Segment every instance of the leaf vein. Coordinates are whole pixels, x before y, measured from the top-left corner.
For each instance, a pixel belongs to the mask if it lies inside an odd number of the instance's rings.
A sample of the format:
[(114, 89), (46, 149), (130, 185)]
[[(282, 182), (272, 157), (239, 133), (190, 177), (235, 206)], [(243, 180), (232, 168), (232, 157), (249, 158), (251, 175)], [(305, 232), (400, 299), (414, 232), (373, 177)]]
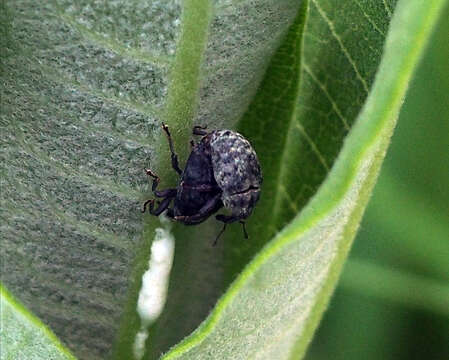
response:
[[(281, 207), (281, 190), (282, 182), (286, 169), (286, 162), (285, 160), (288, 155), (288, 150), (289, 136), (291, 136), (291, 130), (297, 114), (297, 100), (292, 106), (292, 111), (291, 116), (288, 117), (289, 122), (288, 122), (286, 134), (283, 144), (281, 144), (282, 149), (280, 159), (281, 159), (277, 175), (276, 188), (273, 203), (273, 215), (272, 220), (268, 226), (270, 228), (275, 229), (276, 233), (279, 230), (276, 223), (278, 214)], [(302, 59), (301, 53), (303, 40), (301, 39), (301, 43), (293, 42), (292, 47), (291, 56), (298, 58), (291, 63), (295, 66), (300, 66)], [(261, 131), (258, 134), (264, 134), (265, 121), (260, 122)], [(296, 100), (299, 93), (299, 85), (295, 90), (294, 96)], [(290, 79), (290, 81), (299, 81), (299, 79)], [(304, 27), (302, 27), (300, 31), (304, 32)], [(299, 76), (301, 76), (301, 71), (299, 71)], [(308, 8), (308, 1), (306, 5)]]
[(137, 199), (141, 196), (140, 192), (132, 188), (132, 187), (110, 181), (101, 176), (92, 173), (88, 173), (78, 169), (74, 169), (59, 161), (55, 160), (34, 146), (29, 142), (25, 140), (22, 130), (16, 126), (15, 129), (16, 130), (17, 142), (20, 145), (22, 150), (40, 162), (49, 166), (53, 169), (56, 170), (59, 175), (71, 178), (76, 178), (80, 179), (86, 184), (97, 187), (110, 192), (116, 195), (130, 199)]
[(283, 184), (280, 184), (279, 187), (284, 196), (287, 200), (287, 202), (290, 207), (293, 211), (294, 213), (298, 213), (299, 212), (299, 208), (296, 205), (292, 198)]
[[(139, 146), (149, 148), (149, 141), (147, 137), (133, 135), (125, 134), (113, 128), (108, 128), (96, 126), (91, 125), (91, 123), (87, 121), (81, 121), (77, 116), (76, 118), (77, 124), (72, 126), (78, 127), (85, 130), (88, 134), (95, 133), (110, 137), (113, 136), (119, 139), (124, 142), (131, 143)], [(44, 101), (49, 101), (43, 94), (38, 94), (35, 96), (40, 98)], [(93, 114), (92, 118), (95, 116)]]
[(320, 15), (324, 20), (328, 26), (333, 36), (337, 41), (341, 50), (351, 65), (358, 79), (362, 85), (364, 89), (367, 94), (369, 93), (369, 89), (368, 85), (366, 81), (359, 71), (356, 63), (343, 43), (342, 39), (338, 34), (335, 29), (334, 23), (328, 18), (325, 12), (315, 0), (311, 0), (317, 9)]
[(357, 5), (360, 9), (363, 15), (366, 19), (378, 33), (380, 33), (384, 38), (386, 35), (377, 25), (374, 21), (365, 11), (358, 0), (354, 0)]
[[(46, 208), (50, 215), (62, 223), (66, 223), (75, 227), (77, 231), (88, 236), (93, 236), (102, 243), (108, 246), (112, 246), (115, 248), (123, 250), (127, 250), (127, 244), (129, 240), (123, 237), (120, 237), (113, 233), (108, 232), (101, 228), (88, 222), (81, 220), (67, 214), (67, 212), (57, 206), (53, 201), (46, 197), (46, 200), (50, 208)], [(5, 207), (10, 213), (14, 214), (13, 218), (19, 216), (15, 214), (17, 208), (18, 208), (16, 204), (5, 204)], [(22, 187), (24, 186), (16, 182), (15, 182), (18, 187)]]
[(63, 13), (63, 10), (54, 2), (56, 9), (56, 13), (59, 19), (69, 26), (74, 29), (85, 39), (93, 44), (113, 52), (123, 57), (140, 62), (152, 64), (164, 68), (171, 66), (174, 57), (159, 54), (157, 55), (151, 54), (147, 51), (143, 51), (138, 49), (125, 46), (116, 40), (104, 37), (100, 34), (93, 31), (77, 21), (71, 16)]
[(312, 71), (304, 59), (303, 63), (303, 67), (308, 74), (312, 79), (319, 87), (325, 95), (331, 104), (332, 107), (335, 112), (342, 122), (344, 127), (347, 131), (351, 130), (347, 120), (346, 119), (343, 115), (339, 107), (336, 102), (330, 94), (327, 89), (325, 85), (321, 82), (318, 79)]
[(303, 136), (309, 144), (310, 145), (312, 150), (316, 155), (320, 162), (326, 170), (327, 172), (331, 169), (327, 162), (320, 150), (318, 148), (316, 144), (312, 139), (307, 133), (302, 125), (298, 122), (297, 122), (295, 127)]
[(392, 12), (387, 3), (386, 0), (383, 0), (383, 2), (385, 9), (388, 14), (389, 18), (393, 17), (392, 16)]
[(145, 104), (122, 99), (119, 98), (112, 94), (93, 89), (86, 84), (74, 80), (69, 77), (65, 76), (45, 65), (39, 65), (42, 75), (60, 84), (71, 87), (81, 92), (98, 98), (108, 103), (126, 108), (140, 114), (150, 117), (158, 117), (161, 113), (157, 107), (151, 106)]

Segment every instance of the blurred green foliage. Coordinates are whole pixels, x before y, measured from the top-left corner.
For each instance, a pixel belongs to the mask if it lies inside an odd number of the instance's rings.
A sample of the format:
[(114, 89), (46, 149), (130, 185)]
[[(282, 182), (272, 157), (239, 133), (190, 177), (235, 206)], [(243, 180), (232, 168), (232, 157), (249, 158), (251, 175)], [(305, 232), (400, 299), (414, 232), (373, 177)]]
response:
[[(449, 256), (449, 55), (449, 8), (447, 8), (432, 38), (428, 49), (412, 82), (400, 116), (398, 124), (377, 185), (358, 234), (354, 247), (338, 288), (306, 358), (310, 360), (323, 359), (368, 359), (449, 359)], [(365, 282), (356, 282), (361, 276)]]

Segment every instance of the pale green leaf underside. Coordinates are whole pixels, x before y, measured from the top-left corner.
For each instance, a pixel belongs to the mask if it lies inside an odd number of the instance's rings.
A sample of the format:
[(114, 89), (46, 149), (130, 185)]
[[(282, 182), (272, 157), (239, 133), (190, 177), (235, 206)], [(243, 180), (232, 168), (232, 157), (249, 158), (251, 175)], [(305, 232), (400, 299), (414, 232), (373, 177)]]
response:
[(391, 136), (400, 107), (410, 79), (440, 12), (446, 1), (438, 0), (424, 3), (419, 0), (399, 2), (386, 41), (383, 58), (372, 89), (353, 129), (347, 139), (342, 151), (324, 184), (303, 212), (298, 216), (261, 251), (231, 286), (228, 292), (223, 296), (210, 316), (197, 331), (167, 354), (164, 358), (203, 359), (241, 358), (246, 359), (300, 358), (303, 354), (335, 285), (377, 175)]
[(7, 360), (25, 359), (30, 360), (76, 360), (63, 345), (59, 341), (51, 331), (12, 297), (2, 285), (0, 286), (0, 360)]
[[(297, 0), (265, 0), (255, 3), (244, 1), (125, 1), (57, 0), (46, 2), (20, 0), (0, 2), (2, 45), (1, 58), (0, 119), (3, 131), (1, 139), (2, 189), (2, 280), (20, 300), (47, 323), (80, 358), (102, 358), (111, 352), (117, 335), (124, 304), (128, 299), (134, 309), (133, 294), (141, 274), (135, 270), (135, 259), (150, 245), (144, 235), (140, 205), (148, 189), (148, 181), (143, 169), (164, 158), (167, 148), (160, 148), (160, 120), (166, 120), (170, 123), (181, 159), (185, 158), (188, 148), (186, 137), (193, 123), (207, 122), (210, 127), (231, 127), (245, 110), (257, 88), (272, 54), (278, 46), (298, 7)], [(187, 241), (177, 247), (178, 270), (192, 279), (189, 295), (196, 289), (198, 302), (188, 309), (189, 318), (175, 331), (167, 332), (172, 338), (159, 341), (165, 349), (190, 332), (205, 316), (222, 289), (222, 277), (220, 272), (208, 283), (210, 297), (198, 296), (204, 292), (198, 268), (187, 263), (190, 273), (182, 272), (183, 260), (199, 254), (196, 263), (215, 268), (223, 257), (223, 249), (212, 249), (207, 241)], [(193, 38), (182, 49), (178, 47), (182, 5), (191, 15), (206, 14), (209, 18), (192, 19), (189, 25), (206, 34), (206, 44), (197, 44)], [(183, 73), (191, 76), (189, 89), (183, 89)], [(188, 67), (176, 68), (177, 57)], [(125, 314), (122, 325), (135, 319)], [(192, 230), (191, 239), (199, 234)], [(170, 88), (179, 90), (168, 94)]]

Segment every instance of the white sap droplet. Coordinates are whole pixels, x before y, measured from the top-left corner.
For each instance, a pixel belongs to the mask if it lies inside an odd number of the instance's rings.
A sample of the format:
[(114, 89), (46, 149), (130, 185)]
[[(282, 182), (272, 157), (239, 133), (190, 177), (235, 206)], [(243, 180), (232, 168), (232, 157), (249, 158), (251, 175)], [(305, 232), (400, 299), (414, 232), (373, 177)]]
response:
[(142, 275), (142, 285), (140, 290), (136, 309), (141, 321), (141, 328), (135, 338), (133, 349), (135, 359), (139, 360), (143, 357), (145, 350), (145, 345), (148, 335), (148, 328), (160, 315), (165, 305), (170, 273), (173, 261), (174, 251), (174, 238), (170, 230), (170, 222), (165, 216), (161, 215), (160, 219), (164, 228), (156, 228), (156, 234), (151, 249), (151, 256), (149, 262), (148, 270)]

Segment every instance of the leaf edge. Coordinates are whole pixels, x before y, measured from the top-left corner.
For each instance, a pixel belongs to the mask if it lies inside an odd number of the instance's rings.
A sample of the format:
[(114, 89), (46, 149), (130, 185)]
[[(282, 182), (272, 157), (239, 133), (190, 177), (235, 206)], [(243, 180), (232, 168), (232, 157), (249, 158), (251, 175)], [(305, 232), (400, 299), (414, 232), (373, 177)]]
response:
[(6, 302), (10, 304), (10, 306), (14, 308), (18, 314), (24, 318), (29, 322), (35, 327), (39, 329), (62, 354), (68, 359), (73, 360), (77, 360), (77, 358), (66, 348), (58, 337), (53, 333), (49, 327), (45, 324), (35, 315), (25, 307), (22, 303), (18, 301), (6, 287), (0, 282), (0, 299), (1, 303)]

